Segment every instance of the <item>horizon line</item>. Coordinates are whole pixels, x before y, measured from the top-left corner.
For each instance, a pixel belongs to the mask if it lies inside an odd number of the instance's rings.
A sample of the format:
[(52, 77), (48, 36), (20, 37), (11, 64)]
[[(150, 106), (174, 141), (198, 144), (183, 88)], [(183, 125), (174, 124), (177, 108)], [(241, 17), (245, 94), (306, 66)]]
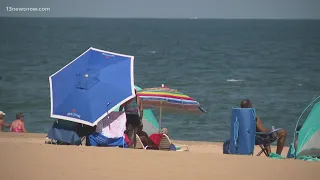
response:
[(51, 16), (45, 17), (25, 16), (0, 16), (0, 18), (38, 18), (63, 19), (143, 19), (168, 20), (320, 20), (319, 18), (201, 18), (197, 17), (183, 18), (176, 18), (156, 17), (74, 17), (70, 16), (66, 17), (59, 17)]

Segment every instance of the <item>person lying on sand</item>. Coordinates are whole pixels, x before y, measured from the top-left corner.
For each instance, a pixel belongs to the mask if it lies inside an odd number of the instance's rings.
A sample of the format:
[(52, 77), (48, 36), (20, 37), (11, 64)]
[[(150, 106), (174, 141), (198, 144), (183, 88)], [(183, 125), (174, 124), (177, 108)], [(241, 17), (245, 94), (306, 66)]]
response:
[[(277, 148), (276, 153), (280, 155), (281, 155), (283, 148), (285, 144), (287, 133), (288, 132), (284, 129), (282, 129), (278, 131), (274, 134), (277, 136)], [(269, 132), (273, 130), (265, 128), (259, 116), (256, 116), (256, 131), (259, 132)], [(249, 99), (245, 99), (241, 101), (240, 107), (243, 108), (252, 108), (252, 104), (250, 100)], [(271, 153), (271, 148), (269, 145), (268, 150), (268, 152)]]
[(24, 119), (24, 115), (21, 113), (17, 113), (16, 118), (17, 119), (13, 121), (10, 127), (10, 130), (8, 131), (12, 132), (27, 133), (26, 129), (25, 128)]
[(0, 111), (0, 131), (3, 131), (4, 126), (6, 128), (10, 128), (11, 124), (6, 123), (4, 119), (5, 113), (2, 111)]

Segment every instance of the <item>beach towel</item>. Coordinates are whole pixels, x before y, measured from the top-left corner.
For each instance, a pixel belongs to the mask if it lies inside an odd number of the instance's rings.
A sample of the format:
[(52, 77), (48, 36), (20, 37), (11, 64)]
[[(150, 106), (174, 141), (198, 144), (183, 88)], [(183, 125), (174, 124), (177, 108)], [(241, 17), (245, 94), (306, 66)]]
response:
[[(316, 161), (320, 162), (320, 159), (315, 157), (307, 156), (304, 156), (296, 158), (299, 160), (310, 161)], [(270, 153), (269, 158), (274, 159), (285, 159), (284, 157), (275, 153)]]
[(124, 132), (126, 128), (126, 115), (125, 113), (120, 111), (121, 112), (112, 112), (106, 117), (100, 121), (97, 125), (96, 132), (99, 133), (100, 133), (106, 137), (111, 138), (123, 137), (124, 136)]
[(286, 159), (284, 157), (278, 154), (274, 153), (271, 152), (269, 156), (269, 158), (276, 159)]
[(125, 140), (124, 137), (114, 138), (109, 138), (104, 136), (100, 133), (94, 132), (96, 133), (94, 133), (90, 135), (89, 136), (90, 145), (93, 146), (102, 146), (106, 147), (117, 146), (125, 148), (128, 148), (128, 145)]
[(308, 156), (301, 156), (303, 157), (299, 157), (296, 159), (307, 161), (315, 161), (320, 162), (320, 158)]

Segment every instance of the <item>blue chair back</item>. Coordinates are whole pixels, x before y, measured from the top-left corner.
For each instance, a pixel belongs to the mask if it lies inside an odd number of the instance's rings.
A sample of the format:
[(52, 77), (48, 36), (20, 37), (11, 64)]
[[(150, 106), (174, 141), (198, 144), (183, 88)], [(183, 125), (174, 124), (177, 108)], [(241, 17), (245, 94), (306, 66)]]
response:
[(47, 133), (48, 138), (56, 140), (73, 145), (80, 145), (81, 143), (81, 139), (77, 132), (78, 130), (79, 124), (77, 123), (65, 120), (56, 120), (53, 124), (52, 128), (49, 130), (48, 135)]
[(230, 129), (230, 143), (229, 148), (230, 154), (252, 155), (254, 151), (255, 142), (256, 126), (256, 120), (255, 109), (251, 108), (233, 108), (232, 111), (232, 115)]

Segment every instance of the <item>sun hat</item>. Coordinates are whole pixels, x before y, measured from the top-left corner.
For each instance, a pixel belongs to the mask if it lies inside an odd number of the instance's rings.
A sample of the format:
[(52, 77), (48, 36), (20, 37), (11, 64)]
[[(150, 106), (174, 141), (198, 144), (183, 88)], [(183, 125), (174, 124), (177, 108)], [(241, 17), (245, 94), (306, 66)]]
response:
[(0, 115), (4, 115), (6, 114), (2, 111), (0, 111)]

